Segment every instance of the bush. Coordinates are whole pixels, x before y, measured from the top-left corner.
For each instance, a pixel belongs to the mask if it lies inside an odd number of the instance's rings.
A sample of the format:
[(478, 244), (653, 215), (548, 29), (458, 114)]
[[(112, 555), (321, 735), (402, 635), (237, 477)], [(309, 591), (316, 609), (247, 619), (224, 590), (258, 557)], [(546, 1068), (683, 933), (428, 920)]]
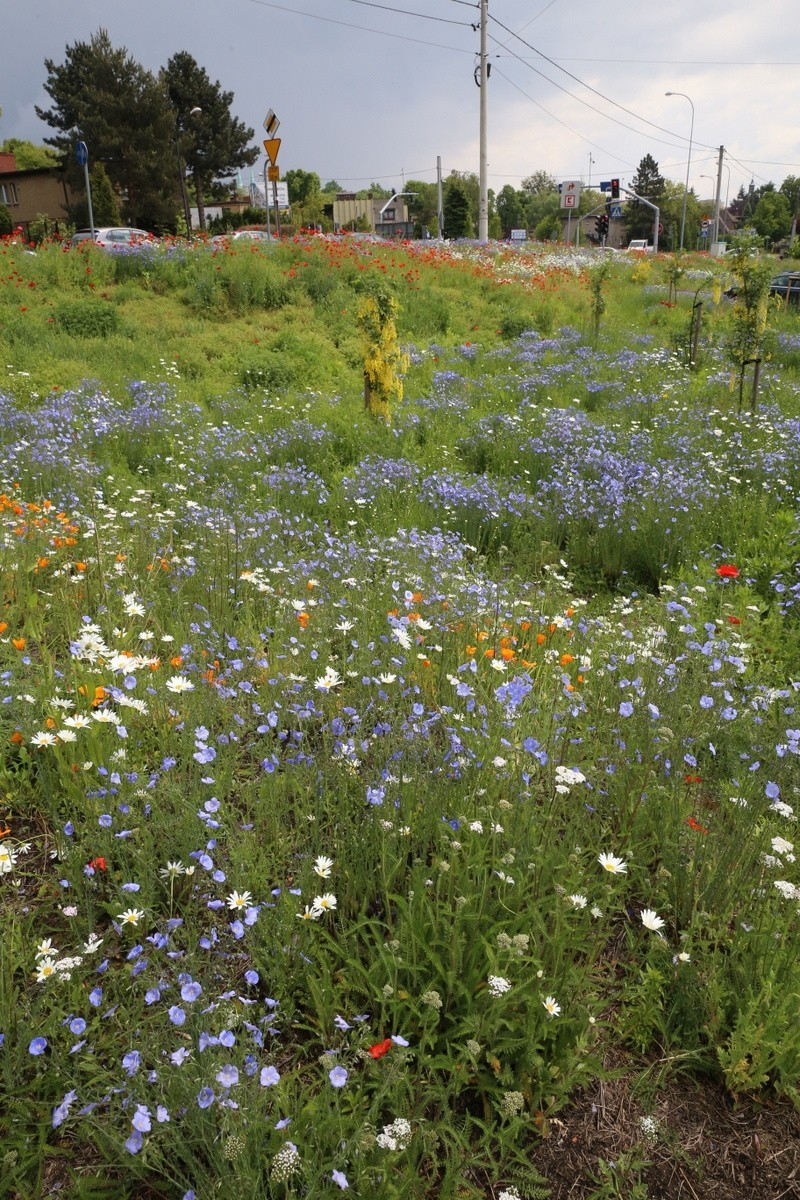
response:
[(77, 337), (105, 337), (118, 331), (120, 324), (120, 316), (116, 309), (104, 301), (93, 299), (65, 301), (55, 309), (54, 318), (57, 327), (64, 332)]

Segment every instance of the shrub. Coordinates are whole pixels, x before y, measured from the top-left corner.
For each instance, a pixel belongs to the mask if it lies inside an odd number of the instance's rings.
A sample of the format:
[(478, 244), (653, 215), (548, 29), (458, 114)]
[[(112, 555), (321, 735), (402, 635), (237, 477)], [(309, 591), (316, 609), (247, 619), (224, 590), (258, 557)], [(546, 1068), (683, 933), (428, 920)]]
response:
[(118, 311), (108, 303), (98, 299), (69, 300), (56, 307), (54, 317), (57, 327), (64, 332), (77, 337), (105, 337), (118, 331), (120, 324), (120, 317)]

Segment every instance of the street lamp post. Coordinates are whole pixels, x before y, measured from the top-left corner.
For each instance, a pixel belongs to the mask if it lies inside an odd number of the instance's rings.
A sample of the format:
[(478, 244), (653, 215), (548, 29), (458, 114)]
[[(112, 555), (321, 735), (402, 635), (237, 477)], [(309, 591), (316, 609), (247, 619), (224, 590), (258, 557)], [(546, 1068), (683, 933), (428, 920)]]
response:
[[(192, 226), (191, 221), (191, 213), (185, 175), (185, 168), (180, 149), (180, 135), (182, 131), (180, 123), (178, 120), (176, 124), (175, 142), (181, 192), (187, 237), (191, 237)], [(198, 106), (194, 106), (189, 112), (189, 117), (194, 118), (202, 113), (202, 109)]]
[(686, 177), (680, 231), (680, 250), (682, 251), (684, 247), (684, 241), (689, 183), (694, 118), (695, 112), (693, 103), (690, 97), (684, 93), (669, 91), (664, 94), (667, 96), (679, 96), (686, 99), (689, 103), (691, 108), (691, 118)]

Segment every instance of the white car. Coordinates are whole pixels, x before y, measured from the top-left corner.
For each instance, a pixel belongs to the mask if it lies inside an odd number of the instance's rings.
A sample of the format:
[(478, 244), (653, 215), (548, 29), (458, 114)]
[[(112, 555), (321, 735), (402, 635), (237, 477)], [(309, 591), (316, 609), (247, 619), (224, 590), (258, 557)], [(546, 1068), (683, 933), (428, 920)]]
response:
[(274, 234), (265, 230), (258, 229), (243, 228), (226, 233), (215, 235), (209, 239), (209, 245), (217, 247), (239, 241), (249, 241), (257, 243), (269, 243), (278, 242), (279, 238)]
[[(155, 242), (154, 236), (147, 231), (141, 229), (129, 227), (104, 227), (94, 229), (94, 241), (100, 247), (111, 250), (116, 248)], [(71, 239), (71, 245), (75, 246), (85, 241), (92, 239), (92, 231), (88, 229), (83, 229), (76, 232)]]

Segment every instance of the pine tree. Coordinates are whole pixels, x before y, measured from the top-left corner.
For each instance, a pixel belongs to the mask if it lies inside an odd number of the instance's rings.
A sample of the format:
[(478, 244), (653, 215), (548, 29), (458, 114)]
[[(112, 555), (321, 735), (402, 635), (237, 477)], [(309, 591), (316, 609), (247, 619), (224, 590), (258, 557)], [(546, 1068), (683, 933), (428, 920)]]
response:
[(207, 73), (188, 52), (181, 51), (170, 58), (163, 73), (163, 79), (174, 114), (180, 163), (192, 180), (197, 203), (200, 227), (205, 229), (204, 196), (213, 180), (232, 177), (238, 170), (255, 162), (260, 149), (248, 145), (255, 133), (231, 114), (234, 93), (223, 91), (219, 82), (212, 82)]
[(45, 60), (48, 77), (44, 87), (54, 103), (49, 111), (36, 107), (37, 115), (59, 133), (45, 140), (63, 156), (69, 180), (80, 190), (82, 172), (73, 159), (76, 140), (86, 141), (90, 165), (102, 163), (121, 201), (124, 219), (134, 225), (159, 231), (173, 221), (175, 181), (173, 137), (174, 121), (165, 87), (123, 49), (113, 48), (107, 32), (102, 28), (88, 41), (68, 46), (64, 63)]
[[(658, 163), (648, 154), (640, 161), (637, 171), (630, 184), (631, 191), (660, 207), (663, 198), (666, 180), (658, 171)], [(632, 199), (626, 206), (624, 220), (628, 238), (646, 238), (652, 242), (655, 218), (655, 214), (652, 209)]]
[(460, 179), (451, 177), (448, 181), (443, 201), (444, 234), (447, 239), (471, 237), (473, 233), (473, 224), (470, 213), (469, 198), (465, 187)]

